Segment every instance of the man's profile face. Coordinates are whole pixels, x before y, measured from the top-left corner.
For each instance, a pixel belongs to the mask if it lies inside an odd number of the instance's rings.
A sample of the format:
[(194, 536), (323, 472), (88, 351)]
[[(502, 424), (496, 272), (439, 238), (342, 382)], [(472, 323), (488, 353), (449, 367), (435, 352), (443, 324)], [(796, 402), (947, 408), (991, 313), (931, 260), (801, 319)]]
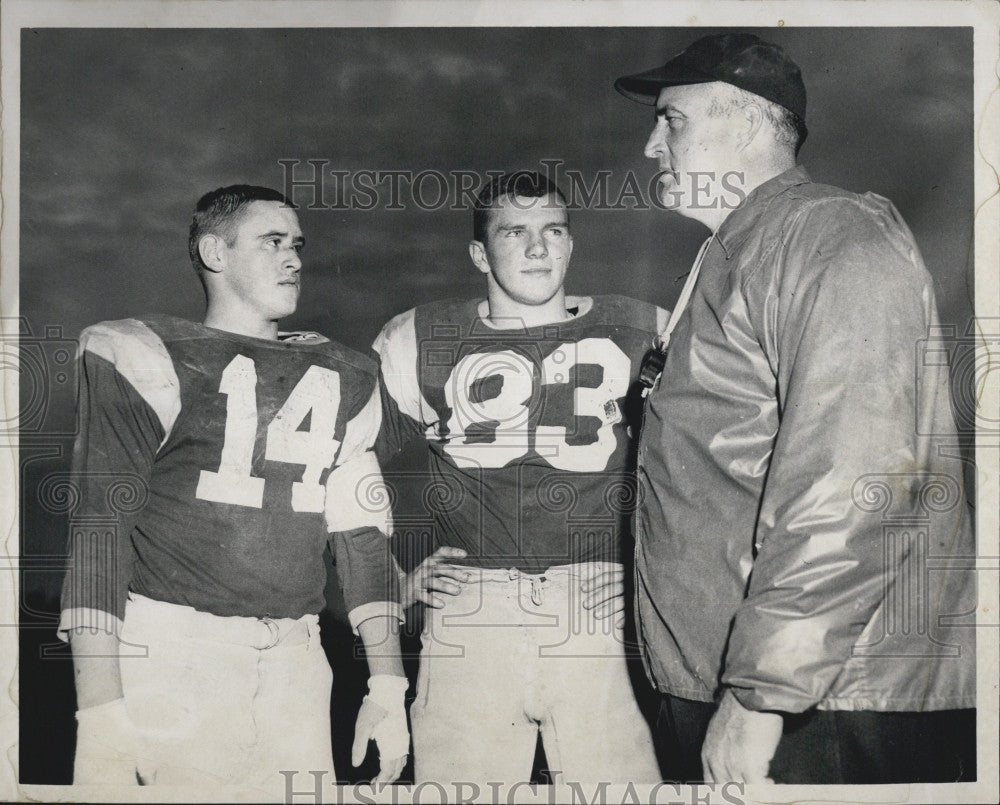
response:
[(479, 265), (480, 270), (488, 270), (501, 292), (516, 303), (533, 306), (543, 304), (552, 299), (563, 285), (572, 250), (572, 244), (566, 207), (557, 196), (551, 194), (540, 198), (518, 197), (499, 199), (488, 215), (487, 241), (483, 246), (484, 262)]
[(296, 308), (300, 292), (301, 251), (304, 241), (297, 217), (293, 209), (277, 201), (254, 201), (245, 207), (237, 225), (232, 243), (224, 248), (227, 263), (224, 275), (224, 293), (234, 294), (243, 305), (259, 313), (264, 321), (274, 321), (292, 314)]
[[(667, 87), (660, 91), (656, 105), (656, 121), (645, 148), (645, 155), (656, 160), (662, 174), (658, 187), (660, 201), (667, 208), (697, 219), (704, 217), (706, 210), (715, 209), (726, 203), (734, 206), (735, 194), (722, 185), (723, 178), (738, 167), (735, 117), (725, 113), (710, 114), (716, 83), (706, 83)], [(731, 175), (726, 181), (733, 182)]]

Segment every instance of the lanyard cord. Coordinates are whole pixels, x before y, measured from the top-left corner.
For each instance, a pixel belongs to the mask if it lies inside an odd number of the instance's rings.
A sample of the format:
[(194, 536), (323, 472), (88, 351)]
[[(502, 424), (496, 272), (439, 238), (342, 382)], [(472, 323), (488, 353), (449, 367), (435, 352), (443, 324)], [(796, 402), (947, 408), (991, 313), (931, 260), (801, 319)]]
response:
[(655, 338), (653, 348), (646, 354), (640, 373), (640, 382), (644, 387), (642, 396), (646, 396), (651, 388), (655, 385), (662, 372), (671, 335), (688, 304), (698, 278), (703, 261), (713, 238), (714, 232), (704, 242), (700, 248), (692, 268), (688, 275), (677, 302), (663, 331)]
[(671, 335), (688, 304), (698, 278), (705, 255), (714, 236), (714, 234), (706, 239), (700, 248), (692, 268), (686, 280), (681, 293), (665, 328), (657, 338), (657, 348), (662, 352), (666, 352)]

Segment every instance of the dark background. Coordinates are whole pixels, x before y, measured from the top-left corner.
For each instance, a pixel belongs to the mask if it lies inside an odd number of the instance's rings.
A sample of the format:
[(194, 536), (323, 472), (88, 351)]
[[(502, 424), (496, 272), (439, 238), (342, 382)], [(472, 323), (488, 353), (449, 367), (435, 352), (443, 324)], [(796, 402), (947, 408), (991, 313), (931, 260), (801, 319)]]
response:
[[(592, 184), (599, 170), (610, 171), (610, 199), (614, 202), (631, 172), (644, 194), (656, 166), (641, 153), (653, 122), (652, 109), (626, 101), (610, 87), (615, 77), (659, 65), (699, 36), (722, 29), (506, 28), (497, 29), (365, 29), (227, 30), (39, 29), (22, 31), (20, 284), (21, 352), (21, 782), (70, 782), (74, 702), (70, 661), (54, 635), (69, 515), (46, 490), (46, 483), (66, 471), (73, 427), (73, 343), (83, 327), (100, 320), (160, 311), (198, 320), (204, 311), (201, 290), (186, 255), (186, 233), (195, 200), (208, 189), (241, 181), (287, 189), (280, 160), (299, 160), (298, 179), (310, 173), (306, 160), (327, 160), (326, 170), (489, 171), (539, 167), (542, 160), (557, 160)], [(783, 46), (802, 68), (809, 96), (809, 137), (800, 157), (815, 180), (890, 197), (911, 226), (936, 284), (942, 321), (964, 332), (972, 314), (973, 172), (972, 29), (782, 29), (752, 30)], [(404, 182), (400, 210), (390, 209), (386, 184), (374, 210), (310, 209), (311, 192), (295, 191), (306, 241), (303, 301), (286, 329), (314, 329), (363, 351), (388, 318), (418, 303), (444, 297), (482, 295), (483, 281), (466, 256), (472, 217), (468, 209), (420, 209)], [(626, 203), (624, 209), (578, 209), (571, 214), (576, 249), (566, 287), (573, 293), (622, 293), (671, 307), (706, 229), (688, 219)], [(336, 673), (334, 723), (351, 725), (364, 685), (336, 590), (329, 586), (330, 610), (324, 614), (327, 647)], [(422, 453), (415, 448), (386, 470), (390, 474), (420, 470)], [(336, 761), (345, 780), (372, 771), (350, 769), (340, 726)], [(955, 388), (960, 420), (971, 396), (963, 385)], [(328, 178), (325, 201), (334, 203), (333, 180)], [(417, 562), (420, 551), (406, 550), (405, 563)]]

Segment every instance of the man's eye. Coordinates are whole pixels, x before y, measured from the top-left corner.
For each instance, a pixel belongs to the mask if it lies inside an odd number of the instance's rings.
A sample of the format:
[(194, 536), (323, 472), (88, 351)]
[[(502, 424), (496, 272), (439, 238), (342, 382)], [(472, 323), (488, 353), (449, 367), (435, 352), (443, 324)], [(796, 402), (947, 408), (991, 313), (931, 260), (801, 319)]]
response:
[(523, 231), (521, 230), (508, 230), (505, 237), (516, 237), (521, 235)]
[(566, 229), (559, 227), (553, 227), (548, 231), (553, 235), (561, 237), (566, 233)]

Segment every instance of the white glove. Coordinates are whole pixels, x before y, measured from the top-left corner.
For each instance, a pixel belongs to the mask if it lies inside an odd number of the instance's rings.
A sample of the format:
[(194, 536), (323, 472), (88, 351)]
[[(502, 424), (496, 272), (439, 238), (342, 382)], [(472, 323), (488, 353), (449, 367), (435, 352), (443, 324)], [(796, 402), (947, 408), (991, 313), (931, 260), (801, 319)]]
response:
[(107, 703), (77, 711), (77, 746), (74, 761), (74, 784), (128, 785), (140, 785), (137, 769), (137, 760), (140, 754), (138, 734), (128, 717), (124, 699), (120, 698)]
[(407, 756), (409, 751), (410, 739), (405, 708), (405, 693), (408, 687), (408, 678), (391, 675), (373, 675), (368, 680), (369, 694), (365, 697), (365, 701), (371, 701), (385, 710), (388, 714), (375, 726), (371, 734), (378, 746), (380, 758), (385, 761)]

